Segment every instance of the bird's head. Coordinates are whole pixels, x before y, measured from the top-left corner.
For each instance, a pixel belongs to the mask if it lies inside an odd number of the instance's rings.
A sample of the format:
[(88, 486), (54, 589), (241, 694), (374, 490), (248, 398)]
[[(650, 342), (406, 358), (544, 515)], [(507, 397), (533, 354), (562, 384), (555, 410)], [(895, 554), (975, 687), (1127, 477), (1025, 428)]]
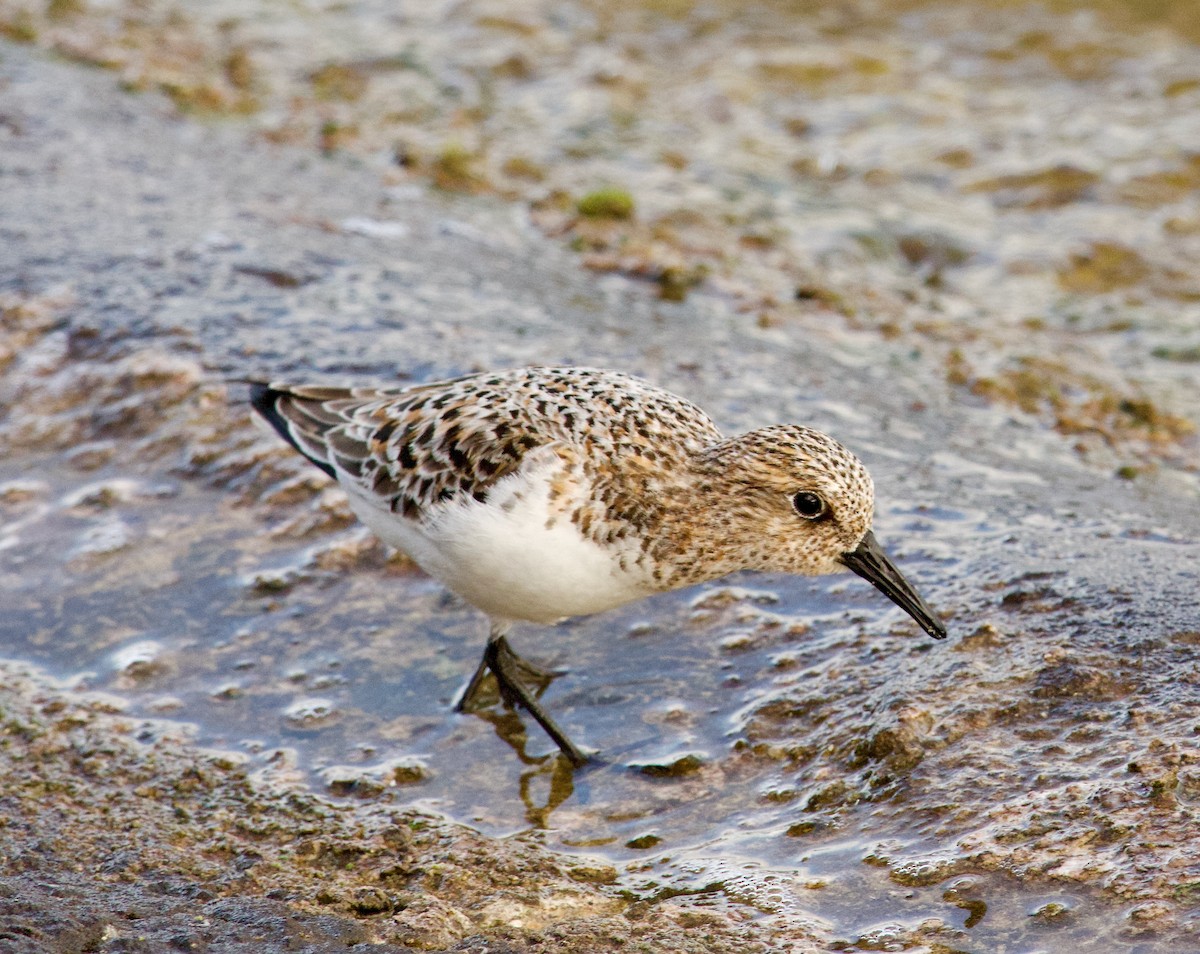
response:
[(871, 532), (874, 510), (874, 483), (862, 462), (842, 445), (819, 431), (796, 425), (779, 425), (752, 431), (707, 448), (699, 457), (702, 485), (718, 523), (712, 529), (724, 539), (726, 554), (737, 553), (741, 569), (809, 575), (837, 572), (848, 568), (872, 583), (906, 611), (935, 639), (945, 636), (945, 627), (886, 555)]

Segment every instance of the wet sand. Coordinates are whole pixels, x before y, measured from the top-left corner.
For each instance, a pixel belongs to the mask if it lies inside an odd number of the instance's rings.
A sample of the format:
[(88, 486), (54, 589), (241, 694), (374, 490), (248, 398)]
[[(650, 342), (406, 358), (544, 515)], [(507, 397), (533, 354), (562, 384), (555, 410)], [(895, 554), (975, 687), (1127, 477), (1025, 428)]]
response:
[[(148, 949), (320, 949), (360, 939), (439, 950), (594, 950), (602, 944), (662, 950), (1180, 950), (1198, 942), (1196, 589), (1199, 528), (1188, 434), (1063, 433), (1061, 408), (1014, 406), (947, 372), (929, 330), (874, 326), (889, 301), (909, 300), (904, 315), (962, 300), (970, 273), (897, 272), (897, 260), (834, 259), (785, 307), (754, 307), (729, 276), (767, 274), (723, 256), (681, 300), (661, 271), (603, 261), (616, 224), (561, 211), (566, 244), (549, 213), (492, 190), (426, 191), (423, 174), (292, 144), (266, 145), (240, 119), (178, 118), (169, 98), (121, 93), (114, 78), (6, 45), (3, 63), (4, 188), (0, 502), (5, 654), (38, 668), (5, 670), (4, 923), (15, 949), (117, 949), (144, 935)], [(880, 489), (877, 531), (952, 624), (952, 640), (934, 645), (858, 580), (748, 578), (519, 636), (522, 649), (572, 669), (547, 695), (554, 712), (607, 762), (572, 778), (542, 738), (509, 716), (459, 717), (447, 705), (480, 651), (482, 621), (356, 528), (337, 492), (252, 426), (233, 376), (410, 381), (531, 361), (603, 364), (635, 372), (698, 400), (729, 430), (787, 419), (829, 429), (866, 458)], [(1161, 359), (1171, 369), (1160, 402), (1195, 385), (1189, 362)], [(854, 203), (854, 189), (814, 205), (812, 222)], [(998, 322), (1010, 347), (1038, 330)], [(839, 302), (853, 274), (867, 300)], [(1113, 387), (1129, 387), (1131, 365), (1117, 361)]]

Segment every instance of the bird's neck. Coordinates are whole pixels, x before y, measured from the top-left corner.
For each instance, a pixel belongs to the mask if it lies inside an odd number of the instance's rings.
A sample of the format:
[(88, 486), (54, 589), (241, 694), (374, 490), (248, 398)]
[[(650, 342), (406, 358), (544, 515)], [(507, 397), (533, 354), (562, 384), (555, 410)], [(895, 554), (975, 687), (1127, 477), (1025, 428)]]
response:
[(743, 548), (736, 515), (730, 507), (729, 456), (731, 452), (723, 442), (688, 456), (678, 474), (678, 480), (662, 487), (654, 508), (655, 526), (649, 536), (649, 553), (657, 565), (664, 567), (663, 589), (672, 589), (716, 579), (745, 568)]

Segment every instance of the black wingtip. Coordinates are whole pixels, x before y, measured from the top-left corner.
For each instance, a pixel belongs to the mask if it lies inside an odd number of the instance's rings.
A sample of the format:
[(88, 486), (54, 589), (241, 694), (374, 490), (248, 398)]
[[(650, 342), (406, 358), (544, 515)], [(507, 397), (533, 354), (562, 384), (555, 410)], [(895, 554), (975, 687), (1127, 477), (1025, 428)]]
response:
[(288, 422), (278, 410), (277, 403), (280, 397), (286, 395), (286, 391), (274, 388), (264, 382), (248, 381), (251, 407), (291, 446), (317, 467), (336, 480), (337, 474), (329, 463), (312, 457), (296, 440), (293, 436)]
[(255, 411), (264, 419), (286, 440), (295, 447), (295, 442), (290, 433), (286, 419), (280, 414), (277, 408), (277, 400), (285, 392), (272, 388), (267, 383), (251, 381), (249, 385), (249, 396), (250, 402)]
[(256, 411), (269, 420), (271, 415), (274, 411), (274, 403), (280, 392), (270, 387), (267, 383), (258, 381), (248, 381), (250, 402)]

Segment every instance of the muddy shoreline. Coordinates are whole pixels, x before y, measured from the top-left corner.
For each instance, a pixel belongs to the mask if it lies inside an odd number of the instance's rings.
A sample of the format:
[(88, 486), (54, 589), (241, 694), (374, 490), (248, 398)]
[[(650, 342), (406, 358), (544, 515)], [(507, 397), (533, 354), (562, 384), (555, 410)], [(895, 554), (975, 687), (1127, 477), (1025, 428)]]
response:
[[(369, 944), (372, 950), (528, 951), (533, 950), (592, 951), (598, 943), (634, 943), (649, 951), (771, 950), (775, 938), (790, 943), (801, 934), (793, 924), (785, 938), (747, 921), (746, 912), (693, 904), (686, 896), (638, 902), (613, 887), (616, 869), (553, 855), (528, 838), (489, 839), (430, 814), (333, 803), (301, 791), (249, 778), (236, 759), (195, 749), (176, 725), (126, 718), (105, 701), (55, 689), (44, 676), (7, 664), (3, 671), (3, 876), (0, 880), (0, 936), (7, 952), (76, 952), (101, 950), (328, 951)], [(704, 936), (687, 940), (698, 925)]]
[[(321, 950), (361, 943), (460, 951), (994, 950), (1005, 944), (1148, 952), (1185, 949), (1199, 932), (1196, 570), (1200, 529), (1188, 468), (1123, 481), (1042, 422), (932, 384), (917, 340), (801, 318), (762, 321), (699, 291), (670, 302), (638, 278), (590, 275), (502, 198), (431, 193), (350, 158), (255, 142), (238, 124), (179, 118), (167, 98), (123, 94), (113, 76), (3, 47), (3, 192), (2, 453), (4, 647), (37, 670), (4, 669), (2, 932), (16, 950)], [(879, 528), (955, 629), (945, 647), (923, 641), (910, 624), (844, 580), (804, 582), (750, 578), (522, 638), (573, 666), (554, 704), (611, 762), (570, 781), (517, 721), (456, 718), (444, 705), (478, 652), (478, 620), (356, 529), (337, 494), (252, 427), (231, 376), (412, 380), (532, 361), (604, 364), (634, 371), (697, 399), (731, 429), (787, 418), (820, 424), (864, 454), (881, 488)]]

